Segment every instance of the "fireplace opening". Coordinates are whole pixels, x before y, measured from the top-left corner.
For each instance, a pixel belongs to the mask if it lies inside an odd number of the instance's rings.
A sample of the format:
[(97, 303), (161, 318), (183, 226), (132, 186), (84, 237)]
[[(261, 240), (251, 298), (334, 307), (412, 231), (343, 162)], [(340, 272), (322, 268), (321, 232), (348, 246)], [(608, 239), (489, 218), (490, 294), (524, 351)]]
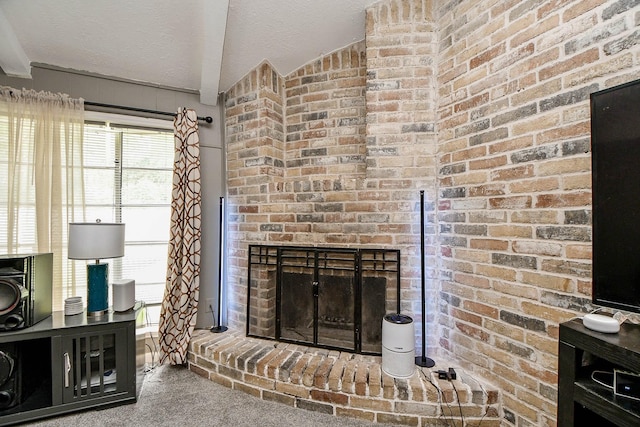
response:
[(249, 250), (249, 265), (247, 319), (247, 335), (251, 336), (368, 354), (380, 354), (382, 320), (385, 314), (399, 311), (400, 255), (399, 250), (368, 249), (314, 248), (258, 245), (250, 245)]

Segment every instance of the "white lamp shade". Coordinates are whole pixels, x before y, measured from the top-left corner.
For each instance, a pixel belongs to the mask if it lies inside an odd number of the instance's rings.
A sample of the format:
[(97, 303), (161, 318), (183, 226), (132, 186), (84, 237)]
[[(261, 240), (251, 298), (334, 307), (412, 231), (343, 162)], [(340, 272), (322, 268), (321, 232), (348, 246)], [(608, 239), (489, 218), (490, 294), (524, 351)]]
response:
[(124, 253), (125, 224), (111, 223), (69, 223), (68, 250), (68, 259), (91, 260), (97, 260), (101, 259), (123, 257)]

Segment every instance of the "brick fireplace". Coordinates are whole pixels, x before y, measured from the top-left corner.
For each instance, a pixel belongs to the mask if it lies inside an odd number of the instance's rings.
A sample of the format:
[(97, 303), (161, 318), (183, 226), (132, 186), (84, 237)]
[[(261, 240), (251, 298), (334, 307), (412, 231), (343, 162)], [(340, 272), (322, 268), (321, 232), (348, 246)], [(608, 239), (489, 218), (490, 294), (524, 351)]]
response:
[[(379, 78), (371, 67), (377, 62), (375, 56), (369, 57), (365, 43), (361, 42), (323, 57), (283, 78), (265, 61), (226, 94), (227, 159), (229, 223), (228, 237), (230, 274), (228, 322), (242, 327), (246, 325), (249, 244), (262, 244), (323, 247), (343, 247), (361, 249), (381, 247), (400, 251), (402, 270), (400, 287), (402, 310), (420, 322), (420, 216), (419, 207), (420, 189), (426, 192), (427, 280), (432, 283), (435, 277), (436, 137), (434, 130), (435, 106), (429, 99), (435, 99), (433, 73), (425, 73), (425, 65), (416, 60), (416, 73), (423, 74), (424, 89), (403, 91), (402, 99), (413, 108), (397, 119), (397, 112), (388, 107), (370, 111), (375, 99), (396, 99), (392, 104), (397, 106), (397, 85), (403, 78), (395, 79), (396, 84), (389, 83), (381, 70)], [(437, 292), (430, 284), (427, 288), (430, 317), (437, 309)], [(416, 52), (411, 55), (424, 56), (425, 38), (416, 38)], [(432, 31), (428, 26), (421, 29), (427, 38)], [(438, 343), (430, 336), (430, 344), (434, 346)]]
[(400, 308), (400, 251), (384, 249), (326, 248), (295, 246), (249, 245), (248, 295), (246, 331), (248, 336), (367, 354), (381, 354), (382, 319), (385, 314), (398, 312)]
[[(640, 77), (637, 4), (626, 0), (583, 1), (383, 0), (366, 10), (366, 40), (324, 55), (284, 77), (265, 61), (225, 94), (228, 208), (228, 325), (243, 331), (247, 321), (248, 247), (253, 244), (392, 249), (401, 251), (401, 311), (415, 318), (417, 331), (426, 322), (428, 354), (440, 363), (461, 365), (477, 378), (491, 379), (499, 390), (499, 425), (551, 426), (556, 424), (558, 324), (591, 308), (591, 186), (589, 113), (589, 93)], [(370, 420), (393, 419), (403, 424), (418, 425), (435, 420), (412, 413), (407, 384), (395, 382), (386, 402), (374, 355), (363, 370), (355, 368), (365, 356), (339, 353), (320, 354), (281, 343), (268, 351), (249, 338), (240, 349), (232, 340), (224, 342), (203, 337), (191, 355), (197, 368), (218, 381), (266, 397), (308, 407), (328, 404), (334, 413), (365, 414)], [(426, 191), (426, 309), (424, 316), (420, 305), (419, 190)], [(291, 376), (290, 366), (314, 360), (306, 377)], [(428, 393), (416, 392), (428, 402)], [(405, 414), (416, 417), (398, 421)]]

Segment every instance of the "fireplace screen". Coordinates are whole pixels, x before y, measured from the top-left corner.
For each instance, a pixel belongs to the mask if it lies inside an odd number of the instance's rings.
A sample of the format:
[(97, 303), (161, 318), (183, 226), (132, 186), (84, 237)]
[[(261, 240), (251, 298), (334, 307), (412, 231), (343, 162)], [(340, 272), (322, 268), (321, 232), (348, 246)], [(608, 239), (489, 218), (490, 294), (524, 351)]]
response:
[(381, 326), (384, 315), (390, 312), (399, 312), (400, 253), (396, 250), (315, 248), (250, 245), (247, 335), (284, 341), (370, 354), (381, 354)]

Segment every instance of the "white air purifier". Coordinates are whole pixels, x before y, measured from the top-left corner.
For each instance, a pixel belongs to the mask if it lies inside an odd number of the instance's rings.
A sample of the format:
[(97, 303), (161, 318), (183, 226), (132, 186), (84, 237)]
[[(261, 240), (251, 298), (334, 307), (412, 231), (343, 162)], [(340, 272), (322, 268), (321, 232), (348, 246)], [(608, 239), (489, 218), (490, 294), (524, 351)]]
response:
[(415, 371), (415, 329), (413, 319), (409, 316), (395, 313), (384, 316), (382, 327), (382, 368), (383, 372), (391, 376), (399, 378), (406, 378), (412, 376)]
[(114, 312), (122, 312), (127, 311), (133, 308), (135, 304), (135, 281), (130, 279), (122, 279), (120, 280), (116, 280), (112, 283), (113, 295), (113, 305), (112, 307)]

